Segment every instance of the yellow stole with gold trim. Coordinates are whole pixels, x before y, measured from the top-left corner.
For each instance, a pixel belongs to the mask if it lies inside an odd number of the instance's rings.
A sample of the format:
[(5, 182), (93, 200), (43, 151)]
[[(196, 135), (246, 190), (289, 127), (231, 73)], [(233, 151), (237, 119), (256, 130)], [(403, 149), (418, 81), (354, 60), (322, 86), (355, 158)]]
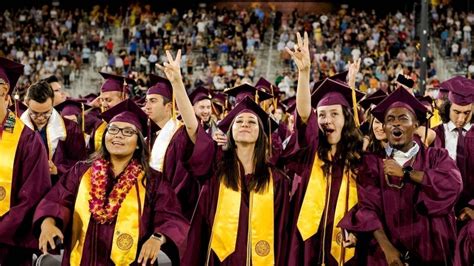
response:
[(107, 127), (107, 123), (103, 121), (102, 122), (99, 126), (95, 131), (94, 136), (94, 151), (98, 151), (101, 147), (102, 143), (102, 139), (106, 128)]
[(0, 140), (0, 152), (2, 155), (2, 159), (0, 159), (0, 217), (9, 211), (10, 207), (11, 193), (11, 189), (13, 174), (14, 164), (16, 153), (22, 132), (24, 128), (24, 125), (19, 118), (18, 120), (12, 112), (8, 112), (6, 119), (13, 122), (13, 127), (12, 132), (10, 132), (4, 128)]
[[(316, 153), (308, 184), (301, 208), (297, 223), (297, 227), (304, 242), (316, 233), (320, 225), (324, 211), (327, 211), (331, 195), (330, 194), (332, 175), (327, 178), (325, 178), (322, 168), (323, 163)], [(337, 225), (349, 209), (351, 209), (358, 201), (356, 182), (345, 170), (344, 172), (337, 200), (331, 240), (331, 255), (335, 258), (339, 265), (343, 264), (352, 258), (355, 252), (354, 248), (345, 249), (343, 246), (343, 232)], [(326, 228), (327, 220), (327, 214), (323, 224)], [(325, 238), (325, 228), (324, 233), (322, 237)]]
[[(248, 237), (247, 245), (248, 249), (247, 260), (247, 265), (252, 265), (256, 266), (265, 265), (274, 265), (274, 202), (273, 179), (272, 173), (270, 170), (270, 180), (268, 185), (263, 193), (257, 193), (253, 191), (250, 193)], [(236, 191), (227, 187), (221, 182), (219, 188), (219, 193), (216, 211), (212, 228), (211, 239), (208, 251), (208, 262), (211, 249), (215, 252), (221, 262), (234, 252), (237, 238), (241, 199), (241, 191)], [(251, 256), (251, 264), (249, 259)]]
[[(118, 211), (110, 259), (111, 258), (115, 265), (128, 265), (135, 261), (138, 248), (139, 232), (139, 223), (141, 216), (140, 210), (143, 210), (145, 198), (145, 189), (141, 181), (144, 175), (143, 171), (138, 177), (136, 185), (129, 191), (121, 205), (120, 210)], [(89, 208), (89, 194), (91, 187), (91, 178), (92, 168), (89, 168), (82, 177), (79, 187), (74, 209), (72, 231), (71, 253), (70, 260), (71, 265), (80, 265), (87, 231), (89, 224), (91, 214)]]

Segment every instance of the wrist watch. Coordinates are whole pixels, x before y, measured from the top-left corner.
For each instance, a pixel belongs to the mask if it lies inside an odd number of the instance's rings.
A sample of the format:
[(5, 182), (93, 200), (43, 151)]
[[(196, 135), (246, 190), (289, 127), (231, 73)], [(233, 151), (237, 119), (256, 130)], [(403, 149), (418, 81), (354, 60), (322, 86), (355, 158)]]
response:
[(165, 236), (160, 233), (153, 233), (150, 238), (158, 240), (163, 244), (167, 241), (166, 240)]
[(410, 175), (413, 170), (413, 167), (411, 166), (406, 166), (404, 167), (403, 168), (403, 179), (405, 182), (410, 180), (411, 179), (411, 175)]

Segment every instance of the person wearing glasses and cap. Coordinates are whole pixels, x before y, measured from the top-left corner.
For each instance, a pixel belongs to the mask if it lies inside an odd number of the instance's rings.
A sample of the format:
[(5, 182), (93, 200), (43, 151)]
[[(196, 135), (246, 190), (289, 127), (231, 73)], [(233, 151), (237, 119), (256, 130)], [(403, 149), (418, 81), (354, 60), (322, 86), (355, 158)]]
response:
[(188, 238), (187, 256), (182, 261), (182, 265), (286, 265), (287, 239), (285, 227), (288, 221), (290, 208), (290, 183), (284, 173), (273, 167), (267, 160), (270, 133), (279, 126), (253, 100), (247, 97), (241, 100), (217, 126), (229, 135), (228, 147), (220, 160), (216, 160), (216, 146), (197, 119), (192, 105), (186, 94), (179, 67), (180, 51), (178, 51), (175, 60), (167, 50), (168, 62), (162, 68), (173, 86), (177, 104), (182, 116), (189, 139), (188, 143), (191, 148), (188, 158), (183, 159), (191, 176), (201, 183), (202, 188)]
[(7, 104), (18, 79), (23, 74), (23, 65), (16, 63), (0, 56), (0, 152), (1, 156), (0, 163), (0, 265), (31, 265), (33, 252), (37, 249), (38, 243), (33, 234), (31, 225), (35, 208), (44, 195), (51, 187), (51, 181), (48, 166), (48, 158), (39, 135), (26, 126), (15, 114), (7, 109)]
[[(338, 223), (348, 211), (352, 207), (357, 203), (358, 199), (356, 187), (356, 175), (362, 155), (363, 136), (357, 127), (356, 101), (362, 98), (363, 94), (350, 88), (347, 83), (336, 79), (327, 78), (322, 80), (311, 95), (310, 88), (310, 62), (308, 34), (304, 33), (304, 40), (298, 32), (297, 41), (294, 50), (287, 48), (287, 52), (291, 55), (298, 68), (298, 87), (296, 97), (296, 106), (297, 112), (292, 145), (286, 149), (284, 155), (287, 161), (287, 168), (296, 173), (293, 179), (293, 188), (295, 192), (292, 199), (295, 208), (292, 219), (291, 238), (289, 246), (288, 265), (354, 265), (358, 264), (357, 253), (352, 246), (356, 243), (356, 236), (337, 227)], [(353, 76), (357, 71), (357, 64), (351, 64), (348, 75)]]
[(81, 129), (78, 124), (68, 119), (63, 118), (53, 106), (54, 92), (47, 82), (41, 81), (30, 86), (26, 95), (26, 103), (29, 107), (20, 117), (23, 123), (40, 135), (50, 160), (49, 164), (52, 184), (54, 185), (62, 175), (68, 171), (77, 162), (87, 158), (87, 153), (84, 136)]
[(184, 247), (189, 225), (181, 213), (178, 201), (172, 189), (159, 172), (149, 167), (149, 151), (145, 137), (157, 129), (156, 124), (150, 123), (146, 114), (131, 100), (126, 100), (102, 114), (103, 119), (108, 123), (100, 149), (90, 160), (77, 163), (53, 188), (44, 198), (36, 209), (33, 227), (39, 234), (39, 248), (45, 253), (56, 248), (55, 241), (59, 238), (65, 249), (62, 265), (147, 265), (155, 263), (160, 250), (166, 253), (174, 265), (178, 265), (180, 256), (184, 255)]
[(375, 107), (372, 111), (373, 116), (384, 123), (384, 128), (388, 141), (388, 146), (383, 155), (372, 153), (365, 153), (358, 177), (359, 204), (343, 220), (338, 226), (351, 231), (371, 234), (376, 241), (363, 246), (368, 251), (366, 265), (424, 265), (451, 265), (454, 253), (454, 246), (456, 239), (456, 231), (454, 215), (454, 207), (462, 189), (462, 179), (455, 162), (449, 155), (447, 150), (440, 148), (426, 148), (414, 139), (415, 131), (419, 124), (427, 120), (427, 108), (404, 88), (400, 87)]
[[(101, 112), (104, 112), (126, 99), (128, 98), (129, 89), (128, 88), (128, 84), (134, 83), (134, 80), (132, 79), (117, 75), (101, 72), (99, 72), (100, 74), (105, 80), (100, 89), (101, 92), (98, 98), (100, 106)], [(103, 119), (95, 119), (96, 121), (93, 128), (88, 145), (89, 153), (92, 153), (100, 148), (101, 143), (103, 134), (107, 125)], [(95, 114), (92, 111), (91, 114)], [(89, 120), (92, 118), (88, 118)]]

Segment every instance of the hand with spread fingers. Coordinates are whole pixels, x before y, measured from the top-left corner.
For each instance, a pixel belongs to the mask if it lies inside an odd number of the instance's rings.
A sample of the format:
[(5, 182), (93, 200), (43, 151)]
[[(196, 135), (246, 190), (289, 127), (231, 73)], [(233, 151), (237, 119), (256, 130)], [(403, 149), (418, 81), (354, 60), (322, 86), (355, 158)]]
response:
[(48, 253), (48, 243), (53, 251), (56, 247), (55, 240), (56, 237), (59, 237), (61, 241), (62, 244), (64, 237), (61, 231), (56, 225), (54, 219), (50, 217), (44, 219), (41, 225), (41, 232), (39, 238), (39, 249), (44, 253)]
[(145, 266), (146, 265), (148, 265), (149, 260), (149, 264), (153, 265), (158, 258), (158, 256), (162, 243), (159, 239), (149, 238), (143, 245), (140, 252), (138, 259), (138, 263), (140, 263)]
[(311, 66), (311, 63), (309, 51), (309, 43), (308, 36), (307, 32), (304, 33), (304, 37), (303, 39), (298, 31), (297, 36), (297, 44), (294, 45), (294, 49), (292, 51), (289, 47), (285, 47), (286, 50), (291, 56), (297, 66), (299, 71), (309, 71)]
[(360, 58), (351, 63), (349, 63), (348, 78), (348, 84), (351, 88), (355, 88), (355, 84), (356, 76), (360, 69), (361, 60)]
[(168, 50), (167, 49), (166, 54), (168, 62), (165, 62), (162, 67), (162, 65), (156, 64), (157, 67), (164, 72), (168, 80), (172, 83), (180, 81), (182, 81), (181, 68), (180, 69), (181, 57), (181, 49), (179, 49), (175, 58), (174, 60), (173, 58), (170, 51)]

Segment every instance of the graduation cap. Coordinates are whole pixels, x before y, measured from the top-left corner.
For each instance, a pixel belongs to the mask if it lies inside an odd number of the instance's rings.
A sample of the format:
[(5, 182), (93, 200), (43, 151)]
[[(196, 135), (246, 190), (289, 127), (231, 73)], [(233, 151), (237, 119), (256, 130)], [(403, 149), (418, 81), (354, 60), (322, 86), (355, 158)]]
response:
[(156, 94), (160, 95), (170, 100), (173, 98), (172, 87), (172, 86), (169, 80), (165, 78), (152, 74), (150, 74), (149, 77), (151, 84), (154, 84), (147, 90), (147, 95)]
[(406, 89), (402, 87), (400, 87), (393, 92), (385, 99), (380, 103), (371, 111), (374, 117), (375, 117), (380, 121), (385, 121), (385, 115), (390, 109), (398, 107), (403, 107), (407, 109), (416, 116), (419, 122), (422, 123), (426, 122), (428, 118), (427, 115), (429, 112), (427, 108), (418, 100)]
[(287, 113), (291, 113), (295, 110), (296, 106), (296, 96), (292, 96), (282, 101), (282, 103), (286, 106), (285, 110)]
[(278, 87), (270, 83), (269, 81), (262, 77), (260, 77), (260, 78), (255, 85), (255, 88), (263, 90), (277, 98), (279, 91)]
[(461, 76), (457, 76), (441, 83), (441, 87), (446, 89), (449, 91), (448, 98), (451, 102), (455, 104), (464, 106), (470, 104), (474, 102), (474, 81)]
[(74, 99), (70, 98), (68, 99), (54, 107), (62, 116), (76, 115), (80, 115), (83, 112), (91, 108), (91, 106), (83, 103), (80, 99)]
[(396, 81), (410, 89), (413, 88), (414, 84), (415, 84), (414, 80), (410, 78), (406, 78), (404, 75), (400, 74), (398, 74)]
[(9, 87), (8, 94), (12, 94), (11, 93), (16, 86), (16, 84), (19, 78), (23, 73), (24, 69), (24, 65), (13, 61), (3, 57), (0, 57), (0, 84), (8, 84)]
[(85, 114), (84, 112), (89, 109), (93, 107), (84, 103), (79, 99), (66, 99), (65, 101), (61, 103), (54, 107), (62, 116), (69, 116), (73, 115), (77, 116), (81, 115), (81, 128), (84, 133), (85, 129)]
[(108, 123), (117, 122), (124, 122), (132, 124), (137, 128), (137, 130), (141, 131), (144, 137), (149, 137), (157, 131), (159, 130), (158, 125), (151, 120), (134, 101), (130, 99), (126, 99), (120, 103), (104, 112), (101, 114), (103, 119)]
[(346, 83), (347, 79), (348, 71), (345, 71), (338, 73), (334, 75), (318, 81), (314, 83), (312, 90), (313, 93), (327, 78), (330, 79), (337, 81), (339, 81), (343, 83)]
[(355, 97), (357, 101), (361, 99), (364, 95), (362, 92), (356, 90), (352, 90), (348, 85), (339, 81), (333, 80), (327, 77), (321, 84), (313, 93), (311, 96), (312, 104), (314, 107), (318, 107), (339, 104), (346, 107), (353, 107), (349, 103), (353, 102), (353, 91), (355, 91)]
[(247, 97), (249, 97), (255, 101), (257, 103), (264, 100), (271, 99), (273, 96), (270, 94), (247, 83), (245, 83), (238, 86), (224, 90), (224, 91), (227, 95), (232, 96), (236, 98), (236, 102), (238, 103)]
[(223, 93), (214, 93), (213, 97), (211, 101), (212, 106), (214, 109), (213, 111), (216, 113), (223, 113), (227, 108), (227, 95)]
[(426, 95), (428, 96), (420, 96), (416, 97), (422, 104), (432, 106), (433, 104), (433, 100), (430, 96)]
[(385, 99), (388, 95), (386, 92), (381, 89), (378, 89), (377, 91), (369, 95), (366, 95), (360, 102), (359, 100), (359, 105), (363, 107), (365, 110), (369, 110), (372, 106), (375, 106)]
[(211, 91), (207, 88), (203, 86), (198, 86), (197, 88), (192, 91), (189, 95), (189, 98), (191, 102), (193, 105), (200, 101), (205, 99), (212, 100), (212, 96)]
[(97, 98), (98, 96), (98, 95), (94, 93), (91, 93), (87, 94), (88, 95), (81, 97), (86, 100), (88, 101), (86, 102), (91, 102)]
[(231, 127), (234, 120), (239, 114), (244, 113), (251, 113), (257, 116), (261, 121), (263, 125), (266, 134), (270, 137), (270, 133), (274, 131), (278, 128), (278, 123), (271, 118), (259, 105), (254, 102), (252, 98), (246, 97), (235, 106), (227, 115), (217, 126), (221, 130), (226, 133)]
[(125, 92), (127, 91), (127, 87), (123, 85), (126, 84), (135, 84), (135, 82), (133, 79), (113, 74), (101, 72), (98, 73), (105, 79), (105, 81), (102, 85), (101, 90), (101, 92), (111, 92), (109, 91)]

